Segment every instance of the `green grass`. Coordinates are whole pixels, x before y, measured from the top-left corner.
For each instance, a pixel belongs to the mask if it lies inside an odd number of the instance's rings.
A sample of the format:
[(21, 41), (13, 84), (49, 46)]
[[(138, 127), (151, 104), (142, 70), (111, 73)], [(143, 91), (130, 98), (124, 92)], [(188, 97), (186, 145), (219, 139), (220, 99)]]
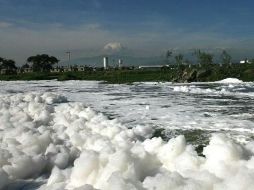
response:
[(254, 64), (240, 64), (226, 65), (220, 66), (216, 64), (211, 65), (204, 65), (201, 67), (194, 65), (190, 68), (183, 66), (180, 67), (176, 66), (172, 69), (166, 68), (159, 70), (117, 70), (97, 71), (75, 72), (53, 73), (26, 73), (14, 75), (0, 75), (0, 80), (10, 81), (19, 80), (48, 80), (55, 79), (60, 81), (71, 80), (90, 80), (105, 81), (109, 83), (128, 83), (149, 81), (160, 82), (166, 81), (181, 82), (191, 82), (200, 81), (204, 82), (209, 81), (214, 81), (221, 80), (225, 78), (237, 78), (244, 81), (254, 81)]
[(60, 73), (57, 79), (61, 81), (66, 80), (92, 80), (105, 81), (109, 83), (129, 83), (147, 81), (171, 81), (171, 76), (169, 73), (160, 71), (141, 71), (137, 70), (129, 71), (122, 71), (119, 70), (115, 71), (107, 71), (87, 72), (69, 72), (61, 74)]

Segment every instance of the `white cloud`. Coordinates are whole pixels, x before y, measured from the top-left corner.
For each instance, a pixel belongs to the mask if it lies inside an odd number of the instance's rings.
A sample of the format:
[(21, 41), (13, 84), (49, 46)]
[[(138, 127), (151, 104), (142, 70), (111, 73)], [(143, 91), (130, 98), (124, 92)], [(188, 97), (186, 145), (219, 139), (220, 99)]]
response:
[(106, 44), (103, 49), (108, 52), (111, 53), (113, 53), (121, 51), (123, 49), (123, 45), (122, 47), (121, 43), (117, 42), (113, 42)]

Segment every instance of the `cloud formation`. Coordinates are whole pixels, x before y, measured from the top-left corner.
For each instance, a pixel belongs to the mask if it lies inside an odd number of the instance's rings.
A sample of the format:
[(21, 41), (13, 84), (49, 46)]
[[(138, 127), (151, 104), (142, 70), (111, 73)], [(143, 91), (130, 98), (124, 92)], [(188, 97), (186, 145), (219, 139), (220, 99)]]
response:
[(115, 53), (119, 52), (124, 49), (122, 45), (120, 44), (122, 43), (116, 42), (113, 42), (106, 44), (103, 49), (107, 52), (110, 53)]

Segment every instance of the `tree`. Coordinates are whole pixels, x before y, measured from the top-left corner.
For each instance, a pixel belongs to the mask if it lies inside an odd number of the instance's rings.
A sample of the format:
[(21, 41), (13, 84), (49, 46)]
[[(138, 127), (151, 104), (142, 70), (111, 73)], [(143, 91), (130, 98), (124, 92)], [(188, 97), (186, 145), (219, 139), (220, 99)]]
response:
[(208, 65), (213, 63), (213, 55), (205, 52), (199, 51), (201, 50), (196, 50), (194, 53), (194, 54), (197, 58), (199, 63), (202, 64)]
[(183, 60), (184, 56), (181, 54), (179, 54), (175, 56), (176, 64), (179, 65), (183, 64)]
[(27, 63), (23, 65), (22, 64), (21, 69), (31, 68), (30, 67)]
[(222, 63), (225, 64), (230, 64), (231, 62), (231, 56), (226, 52), (228, 51), (224, 50), (223, 51), (221, 55)]
[(40, 55), (32, 56), (28, 58), (27, 57), (27, 62), (32, 64), (32, 67), (34, 71), (39, 72), (46, 72), (50, 71), (50, 70), (54, 64), (58, 63), (59, 61), (56, 57), (47, 55), (48, 54), (42, 54)]
[(10, 59), (5, 59), (0, 57), (0, 69), (5, 69), (9, 71), (13, 71), (17, 69), (16, 64), (15, 66), (15, 61)]

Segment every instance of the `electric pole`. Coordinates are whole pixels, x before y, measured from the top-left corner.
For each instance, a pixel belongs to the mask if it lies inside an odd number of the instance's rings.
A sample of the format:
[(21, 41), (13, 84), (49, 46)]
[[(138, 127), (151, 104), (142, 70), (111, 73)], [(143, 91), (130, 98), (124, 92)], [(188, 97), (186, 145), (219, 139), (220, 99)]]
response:
[(69, 65), (70, 67), (71, 54), (71, 53), (72, 52), (68, 51), (65, 53), (68, 55), (68, 59)]

